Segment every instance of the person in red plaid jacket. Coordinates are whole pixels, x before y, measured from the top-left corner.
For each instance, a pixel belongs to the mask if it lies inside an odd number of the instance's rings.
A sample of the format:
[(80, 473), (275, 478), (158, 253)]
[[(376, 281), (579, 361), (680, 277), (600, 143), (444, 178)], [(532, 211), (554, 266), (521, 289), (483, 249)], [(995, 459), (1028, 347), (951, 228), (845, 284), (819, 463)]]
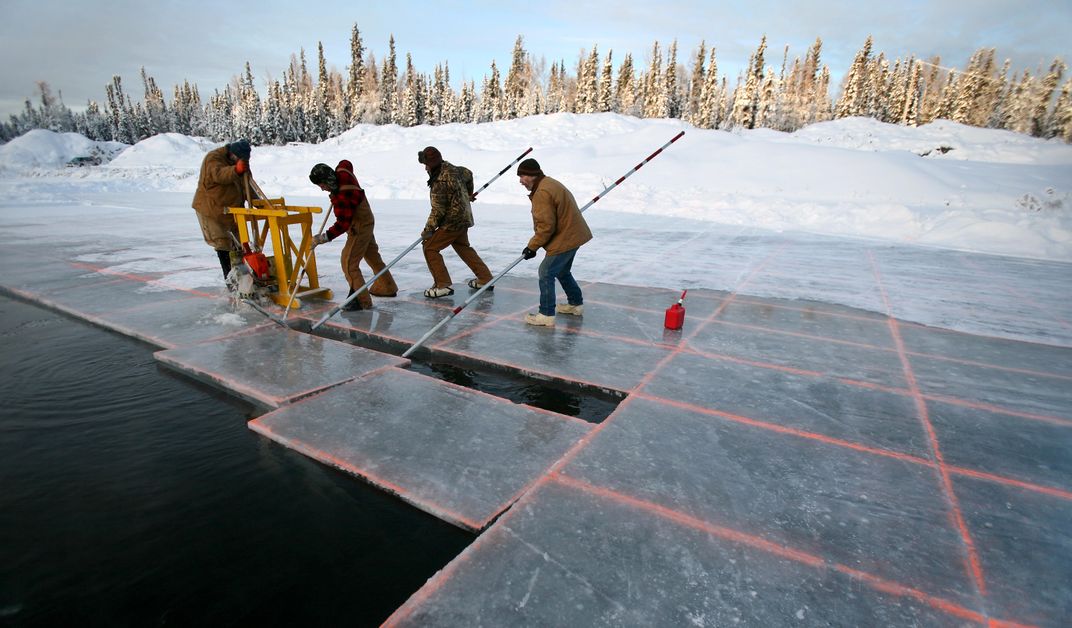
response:
[[(345, 232), (348, 236), (341, 255), (341, 265), (349, 286), (348, 297), (366, 283), (359, 265), (363, 259), (375, 274), (385, 267), (374, 236), (374, 217), (369, 203), (353, 172), (351, 161), (343, 159), (334, 169), (322, 163), (313, 166), (309, 176), (311, 182), (328, 192), (336, 220), (334, 224), (323, 233), (314, 236), (312, 248), (333, 240)], [(394, 297), (397, 293), (397, 286), (389, 270), (381, 275), (372, 286), (347, 304), (343, 309), (349, 311), (373, 308), (371, 295), (379, 297)]]

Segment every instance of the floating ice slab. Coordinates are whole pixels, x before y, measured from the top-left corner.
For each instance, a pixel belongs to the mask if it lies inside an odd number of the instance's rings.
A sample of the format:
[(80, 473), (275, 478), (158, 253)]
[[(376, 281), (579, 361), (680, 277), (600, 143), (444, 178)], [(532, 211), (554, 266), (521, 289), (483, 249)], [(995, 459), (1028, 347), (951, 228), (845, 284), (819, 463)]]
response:
[(590, 425), (580, 420), (519, 405), (404, 370), (394, 368), (382, 370), (275, 411), (248, 423), (250, 428), (304, 454), (358, 476), (429, 513), (461, 527), (474, 531), (483, 529), (526, 490), (590, 430)]
[(250, 333), (155, 353), (156, 359), (199, 380), (230, 391), (253, 402), (269, 408), (275, 408), (306, 396), (386, 367), (408, 364), (408, 360), (335, 341), (284, 329), (273, 324)]
[(915, 626), (960, 625), (984, 619), (980, 613), (915, 591), (880, 582), (861, 581), (852, 566), (826, 563), (823, 558), (645, 502), (628, 499), (573, 481), (551, 481), (521, 501), (389, 618), (384, 626), (746, 626)]

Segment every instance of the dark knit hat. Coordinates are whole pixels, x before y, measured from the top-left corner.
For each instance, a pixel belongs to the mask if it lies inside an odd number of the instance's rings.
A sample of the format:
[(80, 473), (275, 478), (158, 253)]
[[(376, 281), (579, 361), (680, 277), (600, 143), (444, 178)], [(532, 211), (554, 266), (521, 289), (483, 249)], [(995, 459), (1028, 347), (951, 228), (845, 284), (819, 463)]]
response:
[(433, 146), (429, 146), (418, 152), (418, 162), (427, 166), (433, 169), (441, 164), (443, 160), (442, 156), (439, 150)]
[(542, 176), (543, 173), (539, 164), (535, 159), (529, 158), (520, 163), (517, 169), (517, 175), (519, 176), (523, 175), (534, 176)]
[(311, 170), (309, 178), (312, 183), (318, 185), (326, 185), (333, 188), (337, 185), (337, 180), (335, 170), (328, 165), (323, 163), (317, 163)]
[(250, 143), (245, 139), (240, 139), (236, 141), (228, 144), (228, 151), (240, 159), (246, 160), (250, 159), (251, 149)]

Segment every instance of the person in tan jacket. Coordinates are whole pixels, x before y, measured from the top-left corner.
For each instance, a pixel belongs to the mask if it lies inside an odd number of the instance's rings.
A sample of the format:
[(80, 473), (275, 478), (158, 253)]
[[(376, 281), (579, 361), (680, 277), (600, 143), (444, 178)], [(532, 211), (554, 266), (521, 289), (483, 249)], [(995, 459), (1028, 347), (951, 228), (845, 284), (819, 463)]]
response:
[(247, 140), (241, 139), (210, 151), (203, 159), (197, 187), (192, 203), (197, 215), (205, 242), (215, 249), (225, 278), (231, 270), (234, 247), (232, 235), (237, 239), (237, 228), (233, 217), (225, 212), (226, 207), (243, 207), (245, 198), (243, 177), (248, 174), (251, 148)]
[[(539, 312), (525, 315), (525, 323), (541, 326), (554, 326), (556, 312), (580, 316), (583, 312), (583, 294), (571, 271), (573, 262), (579, 247), (591, 240), (593, 236), (572, 194), (562, 183), (545, 175), (537, 161), (531, 158), (520, 162), (517, 171), (520, 182), (529, 192), (534, 229), (534, 234), (521, 254), (526, 259), (532, 259), (540, 247), (544, 248), (546, 253), (538, 271), (540, 295)], [(568, 302), (556, 304), (555, 280), (561, 284)]]

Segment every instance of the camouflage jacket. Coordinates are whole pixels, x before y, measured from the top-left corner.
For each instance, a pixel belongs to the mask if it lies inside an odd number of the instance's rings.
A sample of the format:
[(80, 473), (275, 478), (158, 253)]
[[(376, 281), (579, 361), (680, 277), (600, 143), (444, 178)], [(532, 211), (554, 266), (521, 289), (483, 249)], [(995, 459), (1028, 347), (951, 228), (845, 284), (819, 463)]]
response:
[(439, 169), (429, 180), (431, 211), (425, 227), (426, 232), (442, 227), (454, 231), (467, 229), (475, 225), (469, 198), (473, 191), (473, 176), (469, 169), (444, 161)]

